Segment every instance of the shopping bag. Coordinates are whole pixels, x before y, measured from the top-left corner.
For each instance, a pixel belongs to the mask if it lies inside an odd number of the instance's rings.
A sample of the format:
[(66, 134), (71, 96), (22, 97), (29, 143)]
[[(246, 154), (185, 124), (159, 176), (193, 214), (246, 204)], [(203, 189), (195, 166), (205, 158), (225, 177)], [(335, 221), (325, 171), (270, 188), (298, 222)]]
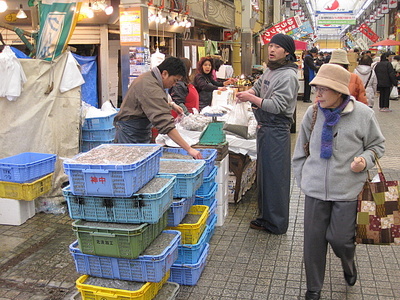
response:
[(390, 99), (397, 100), (399, 95), (398, 92), (398, 88), (397, 86), (393, 86), (391, 90), (390, 97)]
[(230, 132), (234, 133), (246, 139), (248, 138), (248, 128), (249, 116), (247, 111), (248, 103), (244, 102), (237, 102), (233, 107), (233, 109), (228, 113), (226, 123), (225, 121), (224, 127), (223, 129)]
[(387, 181), (377, 158), (376, 161), (378, 168), (379, 182), (372, 182), (368, 174), (368, 178), (364, 185), (363, 189), (358, 196), (357, 219), (356, 242), (360, 244), (371, 244), (400, 245), (400, 213), (399, 190), (399, 181)]

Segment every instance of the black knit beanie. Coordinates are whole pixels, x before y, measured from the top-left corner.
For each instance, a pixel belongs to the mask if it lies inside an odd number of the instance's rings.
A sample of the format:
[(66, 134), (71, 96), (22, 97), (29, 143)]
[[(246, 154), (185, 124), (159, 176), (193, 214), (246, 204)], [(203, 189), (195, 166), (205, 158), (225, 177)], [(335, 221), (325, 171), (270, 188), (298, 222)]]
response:
[(274, 43), (280, 46), (286, 50), (288, 53), (289, 51), (289, 55), (287, 55), (287, 60), (292, 61), (296, 61), (295, 54), (295, 44), (293, 38), (287, 35), (280, 33), (276, 34), (275, 34), (270, 41), (270, 43)]

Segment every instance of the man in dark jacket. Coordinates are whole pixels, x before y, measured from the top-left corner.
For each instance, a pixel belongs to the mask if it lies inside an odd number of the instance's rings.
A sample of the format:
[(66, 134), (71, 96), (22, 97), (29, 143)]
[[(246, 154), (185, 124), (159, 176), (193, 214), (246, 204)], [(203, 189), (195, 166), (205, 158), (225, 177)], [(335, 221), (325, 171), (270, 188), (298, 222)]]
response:
[(303, 72), (304, 76), (304, 89), (303, 102), (310, 103), (311, 103), (310, 96), (311, 92), (311, 88), (309, 84), (309, 83), (315, 76), (316, 72), (317, 72), (319, 67), (315, 65), (315, 60), (318, 54), (318, 50), (315, 46), (313, 48), (309, 50), (307, 55), (305, 55), (303, 64), (304, 64)]
[(392, 112), (389, 108), (390, 97), (390, 93), (393, 86), (397, 86), (397, 81), (396, 77), (395, 72), (392, 65), (388, 60), (389, 53), (383, 53), (381, 56), (381, 60), (376, 65), (374, 69), (378, 81), (377, 88), (380, 94), (379, 99), (379, 107), (381, 112)]

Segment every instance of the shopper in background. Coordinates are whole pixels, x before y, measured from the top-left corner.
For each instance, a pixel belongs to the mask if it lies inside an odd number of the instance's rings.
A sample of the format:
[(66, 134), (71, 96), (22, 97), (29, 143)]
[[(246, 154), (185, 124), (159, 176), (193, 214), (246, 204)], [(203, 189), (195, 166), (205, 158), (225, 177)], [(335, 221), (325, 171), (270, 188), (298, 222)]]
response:
[[(354, 258), (356, 246), (355, 242), (357, 203), (357, 197), (367, 178), (367, 171), (375, 165), (375, 153), (379, 158), (384, 154), (384, 139), (373, 111), (365, 105), (357, 101), (351, 96), (349, 91), (350, 73), (340, 66), (333, 64), (324, 64), (320, 69), (317, 75), (310, 84), (315, 86), (317, 111), (315, 126), (311, 132), (314, 106), (310, 106), (306, 112), (303, 119), (293, 155), (293, 164), (294, 176), (298, 185), (305, 195), (304, 222), (304, 258), (306, 274), (307, 291), (305, 296), (306, 300), (319, 300), (324, 281), (328, 243), (330, 244), (335, 255), (340, 258), (345, 280), (349, 286), (353, 286), (357, 279), (357, 271)], [(309, 142), (309, 155), (307, 156), (304, 145)]]
[(234, 83), (236, 81), (232, 78), (230, 78), (224, 82), (220, 82), (213, 79), (212, 72), (214, 68), (214, 62), (213, 58), (209, 57), (204, 57), (200, 59), (197, 65), (197, 73), (194, 79), (193, 84), (197, 90), (199, 94), (199, 104), (200, 110), (207, 106), (211, 105), (213, 92), (215, 90), (219, 90), (223, 91), (226, 90), (226, 86)]
[[(200, 159), (202, 154), (195, 149), (189, 146), (181, 136), (175, 127), (174, 120), (170, 112), (171, 108), (168, 103), (168, 97), (165, 89), (169, 89), (177, 82), (186, 76), (185, 66), (181, 60), (175, 57), (168, 57), (159, 65), (144, 73), (134, 80), (130, 86), (126, 95), (123, 100), (120, 110), (114, 118), (114, 124), (116, 128), (115, 143), (150, 143), (151, 139), (151, 129), (152, 125), (156, 127), (159, 133), (168, 135), (171, 139), (195, 158)], [(171, 106), (177, 106), (175, 103)]]
[(379, 92), (379, 107), (381, 112), (390, 112), (393, 111), (389, 109), (390, 95), (391, 90), (393, 86), (397, 86), (397, 81), (394, 70), (392, 64), (388, 60), (388, 53), (383, 53), (381, 56), (380, 62), (377, 63), (374, 69), (378, 80), (377, 88)]
[(303, 69), (304, 85), (304, 89), (303, 102), (310, 103), (311, 103), (310, 97), (311, 95), (311, 88), (309, 84), (310, 81), (314, 78), (316, 73), (318, 72), (318, 68), (319, 68), (315, 63), (316, 58), (318, 54), (318, 50), (315, 46), (313, 48), (309, 50), (307, 54), (304, 56), (303, 65), (304, 65)]
[[(355, 97), (356, 100), (368, 105), (365, 88), (364, 89), (364, 84), (360, 77), (356, 74), (354, 73), (350, 73), (351, 76), (349, 86), (350, 94)], [(336, 49), (332, 51), (332, 55), (330, 61), (330, 63), (336, 64), (341, 66), (347, 70), (350, 63), (349, 62), (347, 57), (347, 53), (345, 50), (341, 49)]]
[[(179, 81), (169, 89), (169, 92), (173, 101), (182, 108), (185, 114), (192, 113), (194, 108), (199, 112), (199, 96), (197, 91), (195, 87), (190, 82), (190, 77), (192, 69), (191, 66), (192, 64), (190, 60), (186, 58), (180, 58), (184, 64), (186, 71), (186, 75)], [(175, 111), (172, 111), (172, 115), (176, 118), (178, 114)]]
[(287, 232), (289, 221), (289, 211), (291, 168), (290, 158), (291, 152), (291, 144), (290, 129), (293, 122), (293, 114), (295, 110), (299, 85), (297, 72), (298, 68), (295, 56), (295, 44), (293, 38), (284, 34), (275, 34), (268, 45), (268, 60), (267, 68), (263, 74), (256, 82), (252, 88), (247, 91), (237, 93), (237, 99), (241, 102), (250, 101), (259, 127), (257, 134), (257, 181), (259, 214), (258, 218), (250, 222), (250, 228), (266, 231), (275, 234), (283, 234)]
[(364, 84), (368, 105), (371, 109), (374, 105), (374, 103), (375, 95), (377, 91), (377, 80), (376, 75), (374, 71), (371, 66), (371, 65), (373, 61), (371, 57), (365, 54), (360, 58), (359, 63), (359, 64), (354, 71), (354, 73), (358, 75), (360, 77)]

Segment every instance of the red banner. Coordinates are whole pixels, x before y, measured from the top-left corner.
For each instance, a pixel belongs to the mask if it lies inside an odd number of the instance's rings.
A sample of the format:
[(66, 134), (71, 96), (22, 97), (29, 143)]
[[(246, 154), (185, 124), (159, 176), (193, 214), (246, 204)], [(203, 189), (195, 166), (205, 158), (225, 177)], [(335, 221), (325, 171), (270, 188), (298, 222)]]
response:
[(375, 43), (376, 42), (379, 40), (379, 36), (369, 27), (364, 23), (359, 27), (360, 32), (364, 34), (366, 36), (373, 42)]
[(275, 34), (280, 33), (286, 33), (300, 26), (301, 26), (302, 23), (299, 17), (300, 16), (294, 16), (273, 26), (265, 31), (261, 34), (261, 41), (262, 45), (269, 43), (271, 39)]

